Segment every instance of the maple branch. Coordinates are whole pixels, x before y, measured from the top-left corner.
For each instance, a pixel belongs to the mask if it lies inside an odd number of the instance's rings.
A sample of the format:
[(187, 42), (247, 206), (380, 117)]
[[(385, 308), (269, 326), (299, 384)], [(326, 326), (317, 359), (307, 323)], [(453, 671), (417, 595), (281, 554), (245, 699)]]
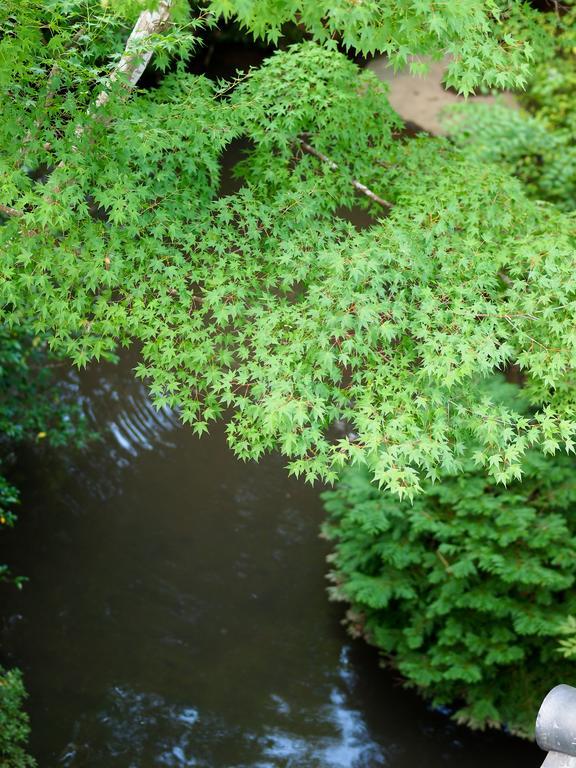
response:
[[(388, 209), (392, 208), (393, 204), (379, 196), (368, 187), (362, 183), (355, 179), (350, 182), (354, 188), (371, 199), (372, 200), (379, 205)], [(303, 151), (316, 157), (326, 164), (334, 170), (339, 169), (339, 165), (333, 160), (316, 149), (305, 141), (300, 138), (299, 143)]]
[(0, 204), (0, 214), (10, 217), (20, 217), (24, 215), (24, 212), (3, 204)]

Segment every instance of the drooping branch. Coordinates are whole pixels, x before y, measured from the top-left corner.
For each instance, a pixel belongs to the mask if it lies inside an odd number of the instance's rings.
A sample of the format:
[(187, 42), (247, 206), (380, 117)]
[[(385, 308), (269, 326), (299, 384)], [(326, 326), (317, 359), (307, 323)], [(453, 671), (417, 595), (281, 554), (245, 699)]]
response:
[[(391, 209), (393, 204), (382, 198), (365, 185), (354, 178), (351, 183), (354, 188), (371, 199), (379, 205), (387, 209)], [(334, 170), (339, 169), (339, 165), (330, 158), (303, 140), (299, 140), (300, 147), (305, 152), (314, 156), (322, 161)]]
[[(125, 49), (118, 64), (109, 77), (110, 84), (114, 82), (120, 74), (126, 76), (125, 84), (130, 88), (135, 86), (144, 72), (152, 56), (153, 50), (143, 50), (142, 44), (146, 39), (162, 30), (169, 21), (172, 0), (160, 0), (158, 7), (155, 11), (146, 10), (141, 13), (126, 43)], [(354, 188), (377, 204), (387, 209), (391, 209), (394, 205), (378, 195), (366, 185), (356, 179), (352, 179), (351, 183)], [(303, 151), (314, 156), (334, 170), (338, 170), (340, 165), (305, 141), (301, 139), (299, 145)], [(10, 217), (22, 216), (23, 212), (6, 205), (0, 204), (0, 213)], [(102, 90), (96, 99), (95, 104), (96, 108), (103, 106), (111, 97), (107, 90)], [(84, 126), (78, 126), (76, 133), (81, 134), (84, 130)]]

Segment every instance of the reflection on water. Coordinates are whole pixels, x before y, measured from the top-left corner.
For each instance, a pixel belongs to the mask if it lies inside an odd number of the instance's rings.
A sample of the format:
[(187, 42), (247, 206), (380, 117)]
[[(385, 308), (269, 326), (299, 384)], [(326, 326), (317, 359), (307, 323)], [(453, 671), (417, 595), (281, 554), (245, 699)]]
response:
[(259, 465), (237, 463), (226, 447), (222, 428), (200, 441), (168, 411), (156, 413), (125, 363), (99, 367), (72, 379), (91, 421), (99, 427), (103, 438), (86, 452), (24, 456), (20, 469), (25, 511), (18, 526), (0, 542), (7, 549), (0, 555), (31, 580), (21, 593), (2, 588), (2, 648), (8, 662), (23, 666), (30, 694), (34, 752), (41, 768), (159, 768), (163, 766), (198, 766), (202, 768), (406, 768), (539, 766), (541, 754), (530, 745), (496, 734), (471, 734), (429, 709), (414, 695), (401, 689), (393, 674), (380, 670), (374, 651), (347, 638), (340, 625), (341, 608), (327, 602), (325, 591), (325, 545), (317, 535), (322, 512), (316, 491), (287, 476), (279, 457), (267, 457)]
[[(360, 711), (348, 703), (347, 697), (352, 691), (354, 676), (349, 660), (349, 648), (344, 646), (341, 651), (339, 667), (334, 671), (340, 678), (329, 692), (329, 703), (325, 704), (316, 715), (310, 712), (310, 717), (316, 717), (317, 722), (326, 725), (328, 733), (325, 737), (307, 741), (298, 734), (285, 729), (273, 728), (267, 730), (266, 737), (259, 742), (264, 746), (263, 754), (267, 760), (257, 764), (259, 768), (268, 768), (279, 765), (294, 766), (312, 765), (316, 764), (332, 768), (347, 768), (351, 766), (386, 766), (385, 750), (371, 738)], [(276, 697), (284, 714), (289, 714), (290, 709), (287, 703)]]
[[(175, 448), (174, 443), (170, 439), (170, 431), (182, 427), (177, 414), (168, 408), (156, 409), (148, 397), (144, 384), (134, 379), (127, 390), (126, 385), (127, 362), (122, 366), (107, 366), (100, 369), (94, 369), (88, 374), (81, 376), (71, 372), (71, 384), (78, 390), (84, 411), (90, 423), (107, 437), (107, 446), (110, 457), (122, 465), (127, 464), (124, 454), (135, 458), (142, 450), (156, 450), (160, 447)], [(130, 359), (126, 354), (126, 360)]]
[[(82, 759), (95, 758), (84, 738), (84, 730), (94, 732), (93, 716), (99, 730), (99, 755), (111, 761), (127, 761), (117, 764), (171, 766), (211, 766), (210, 759), (200, 757), (199, 752), (205, 750), (206, 743), (217, 737), (221, 744), (230, 743), (230, 754), (236, 754), (235, 766), (252, 766), (256, 768), (315, 765), (336, 768), (385, 765), (384, 749), (371, 739), (360, 712), (347, 703), (346, 688), (350, 680), (350, 664), (344, 647), (339, 671), (342, 684), (332, 687), (327, 704), (314, 711), (299, 712), (299, 716), (314, 721), (318, 734), (308, 739), (293, 727), (290, 704), (277, 694), (270, 694), (270, 704), (263, 713), (270, 722), (264, 722), (261, 732), (241, 731), (216, 713), (202, 712), (190, 705), (174, 705), (159, 694), (140, 692), (127, 687), (115, 686), (108, 692), (103, 710), (85, 720), (81, 717), (76, 724), (74, 738), (65, 748), (59, 762), (67, 766), (83, 764)], [(245, 750), (253, 757), (247, 763), (240, 759)]]
[[(194, 737), (193, 726), (198, 722), (198, 711), (192, 707), (170, 705), (164, 698), (156, 694), (140, 693), (126, 687), (116, 686), (109, 691), (104, 708), (94, 716), (94, 723), (87, 723), (90, 730), (96, 725), (100, 732), (99, 741), (96, 752), (113, 760), (124, 758), (128, 764), (138, 764), (149, 752), (156, 765), (175, 766), (199, 765), (191, 755), (191, 741)], [(76, 723), (75, 739), (66, 746), (60, 760), (61, 765), (83, 764), (79, 760), (90, 758), (90, 748), (83, 738), (84, 717)]]

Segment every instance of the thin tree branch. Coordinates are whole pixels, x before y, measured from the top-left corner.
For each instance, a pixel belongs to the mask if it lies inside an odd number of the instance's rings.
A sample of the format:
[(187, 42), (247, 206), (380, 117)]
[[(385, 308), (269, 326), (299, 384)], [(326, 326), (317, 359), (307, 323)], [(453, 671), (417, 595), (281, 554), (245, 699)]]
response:
[[(393, 204), (379, 196), (368, 187), (362, 183), (355, 179), (350, 182), (354, 188), (371, 199), (372, 200), (379, 205), (387, 209), (391, 209)], [(299, 144), (303, 151), (314, 156), (322, 161), (334, 170), (339, 169), (339, 165), (329, 157), (325, 155), (303, 140), (299, 140)]]
[(3, 204), (0, 204), (0, 214), (10, 217), (20, 217), (24, 215), (24, 212)]
[[(60, 73), (61, 69), (60, 62), (55, 60), (48, 75), (46, 86), (46, 93), (44, 101), (44, 109), (47, 110), (53, 103), (55, 92), (52, 86), (56, 77)], [(19, 152), (19, 158), (17, 162), (17, 167), (21, 167), (25, 160), (27, 146), (31, 141), (41, 124), (40, 118), (34, 121), (34, 130), (28, 130), (22, 142)], [(75, 33), (70, 42), (71, 46), (75, 45), (80, 39), (84, 33), (84, 28), (80, 27)], [(44, 147), (49, 149), (49, 144)]]

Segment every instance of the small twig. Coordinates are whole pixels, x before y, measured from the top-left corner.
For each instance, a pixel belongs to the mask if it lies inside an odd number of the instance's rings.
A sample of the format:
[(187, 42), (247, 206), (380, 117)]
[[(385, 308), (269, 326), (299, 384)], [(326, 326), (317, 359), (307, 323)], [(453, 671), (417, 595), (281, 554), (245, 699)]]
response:
[(450, 564), (439, 550), (437, 549), (435, 553), (442, 564), (447, 573), (452, 574), (452, 572)]
[[(55, 95), (52, 86), (55, 79), (59, 74), (61, 70), (60, 63), (56, 60), (53, 64), (48, 76), (47, 83), (47, 92), (45, 98), (44, 107), (46, 109), (51, 106)], [(75, 46), (80, 40), (85, 33), (84, 27), (80, 27), (73, 36), (70, 42), (70, 46)]]
[(10, 217), (20, 217), (24, 215), (24, 212), (3, 204), (0, 204), (0, 214)]
[[(392, 208), (393, 204), (379, 196), (368, 187), (362, 183), (355, 179), (350, 182), (354, 188), (378, 204), (388, 209)], [(307, 153), (315, 156), (334, 170), (339, 169), (339, 165), (329, 157), (325, 155), (303, 140), (299, 140), (300, 147)]]
[(512, 320), (510, 316), (506, 316), (505, 319), (514, 329), (518, 333), (524, 334), (529, 340), (546, 351), (549, 352), (561, 352), (565, 350), (562, 348), (550, 348), (546, 346), (515, 325)]
[(503, 272), (498, 272), (498, 276), (505, 284), (509, 286), (513, 286), (514, 285), (514, 281), (507, 275)]

